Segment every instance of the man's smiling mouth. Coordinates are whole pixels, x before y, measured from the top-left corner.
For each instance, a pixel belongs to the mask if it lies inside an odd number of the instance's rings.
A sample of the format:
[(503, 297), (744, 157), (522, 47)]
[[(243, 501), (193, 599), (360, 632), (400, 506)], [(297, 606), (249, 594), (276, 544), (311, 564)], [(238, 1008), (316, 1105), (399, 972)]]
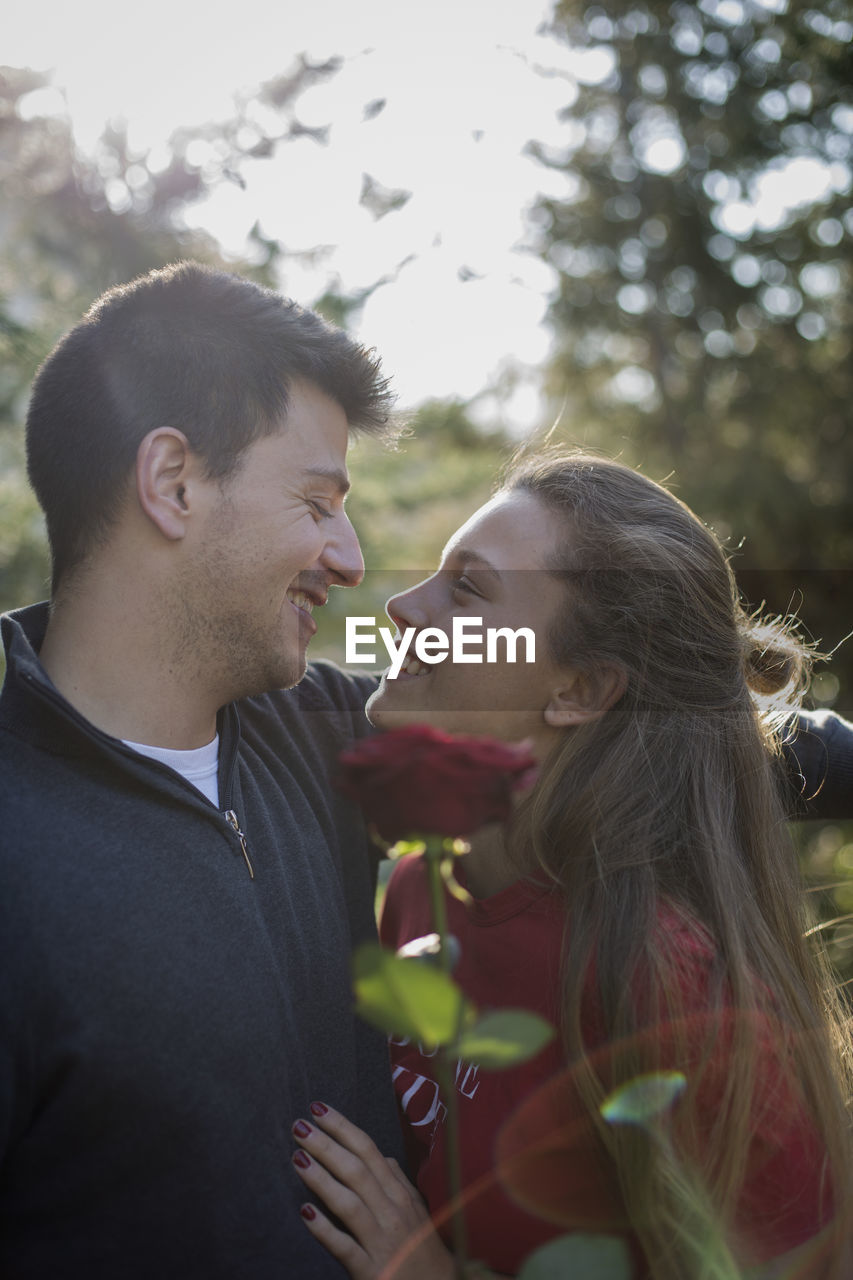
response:
[(286, 598), (298, 608), (311, 615), (315, 603), (315, 599), (302, 590), (290, 588), (286, 592)]

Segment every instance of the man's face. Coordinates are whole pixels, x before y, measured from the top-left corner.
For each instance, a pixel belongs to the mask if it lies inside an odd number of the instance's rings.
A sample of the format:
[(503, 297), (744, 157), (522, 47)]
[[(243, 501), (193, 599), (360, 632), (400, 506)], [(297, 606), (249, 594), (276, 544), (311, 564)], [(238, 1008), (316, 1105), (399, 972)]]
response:
[(180, 607), (187, 645), (194, 646), (183, 655), (222, 701), (294, 685), (304, 676), (309, 641), (317, 629), (310, 610), (325, 602), (329, 585), (357, 585), (365, 570), (356, 534), (344, 510), (348, 424), (342, 407), (308, 382), (292, 384), (289, 409), (281, 431), (256, 441), (244, 454), (236, 472), (223, 481), (207, 480), (206, 502), (180, 579)]

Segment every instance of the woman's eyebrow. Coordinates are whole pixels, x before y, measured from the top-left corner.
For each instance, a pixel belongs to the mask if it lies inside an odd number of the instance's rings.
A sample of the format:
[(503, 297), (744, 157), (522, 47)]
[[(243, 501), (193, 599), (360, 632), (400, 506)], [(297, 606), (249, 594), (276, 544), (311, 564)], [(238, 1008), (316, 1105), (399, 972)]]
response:
[(493, 576), (498, 580), (502, 579), (501, 571), (487, 559), (475, 550), (458, 546), (454, 546), (445, 553), (445, 559), (452, 559), (458, 562), (473, 566)]

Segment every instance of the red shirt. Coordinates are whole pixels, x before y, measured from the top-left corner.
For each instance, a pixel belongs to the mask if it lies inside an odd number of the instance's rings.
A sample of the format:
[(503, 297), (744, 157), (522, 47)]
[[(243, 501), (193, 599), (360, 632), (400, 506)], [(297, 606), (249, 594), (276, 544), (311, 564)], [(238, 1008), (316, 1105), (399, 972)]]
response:
[[(515, 1273), (532, 1250), (569, 1230), (625, 1233), (635, 1253), (614, 1169), (571, 1082), (558, 1035), (536, 1058), (506, 1071), (488, 1071), (460, 1061), (456, 1069), (463, 1190), (469, 1255), (502, 1272)], [(449, 930), (460, 942), (461, 954), (453, 977), (479, 1009), (525, 1008), (557, 1024), (565, 905), (559, 893), (519, 881), (501, 893), (465, 904), (446, 894)], [(822, 1152), (801, 1103), (775, 1067), (776, 1046), (765, 1022), (758, 1028), (760, 1112), (736, 1222), (746, 1262), (768, 1261), (814, 1236), (829, 1218), (822, 1180)], [(412, 1171), (443, 1236), (449, 1242), (444, 1111), (430, 1056), (409, 1040), (390, 1041), (394, 1080)], [(387, 892), (380, 928), (383, 944), (396, 948), (432, 931), (423, 859), (409, 856), (396, 866)], [(701, 1018), (707, 1006), (707, 984), (714, 950), (699, 926), (691, 929), (675, 912), (660, 921), (679, 954), (679, 979), (688, 1013)], [(702, 1075), (698, 1105), (710, 1128), (718, 1111), (725, 1074), (725, 1033), (723, 1029), (720, 1055)], [(583, 1031), (588, 1049), (604, 1044), (603, 1025), (589, 1000)], [(690, 1064), (667, 1062), (666, 1028), (654, 1027), (662, 1065), (683, 1068), (690, 1081)]]

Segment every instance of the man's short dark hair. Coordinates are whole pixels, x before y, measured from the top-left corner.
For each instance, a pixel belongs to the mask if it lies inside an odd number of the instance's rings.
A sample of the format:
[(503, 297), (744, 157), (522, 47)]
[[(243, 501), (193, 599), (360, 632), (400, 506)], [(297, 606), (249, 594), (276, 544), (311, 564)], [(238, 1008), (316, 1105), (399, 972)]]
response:
[(377, 357), (313, 312), (246, 279), (184, 261), (150, 273), (104, 294), (47, 358), (36, 377), (27, 419), (27, 461), (30, 480), (46, 516), (53, 566), (53, 587), (104, 538), (120, 509), (141, 439), (159, 425), (181, 429), (214, 478), (225, 478), (235, 470), (246, 447), (282, 427), (293, 379), (307, 380), (342, 406), (351, 429), (381, 435), (388, 428), (392, 398)]

